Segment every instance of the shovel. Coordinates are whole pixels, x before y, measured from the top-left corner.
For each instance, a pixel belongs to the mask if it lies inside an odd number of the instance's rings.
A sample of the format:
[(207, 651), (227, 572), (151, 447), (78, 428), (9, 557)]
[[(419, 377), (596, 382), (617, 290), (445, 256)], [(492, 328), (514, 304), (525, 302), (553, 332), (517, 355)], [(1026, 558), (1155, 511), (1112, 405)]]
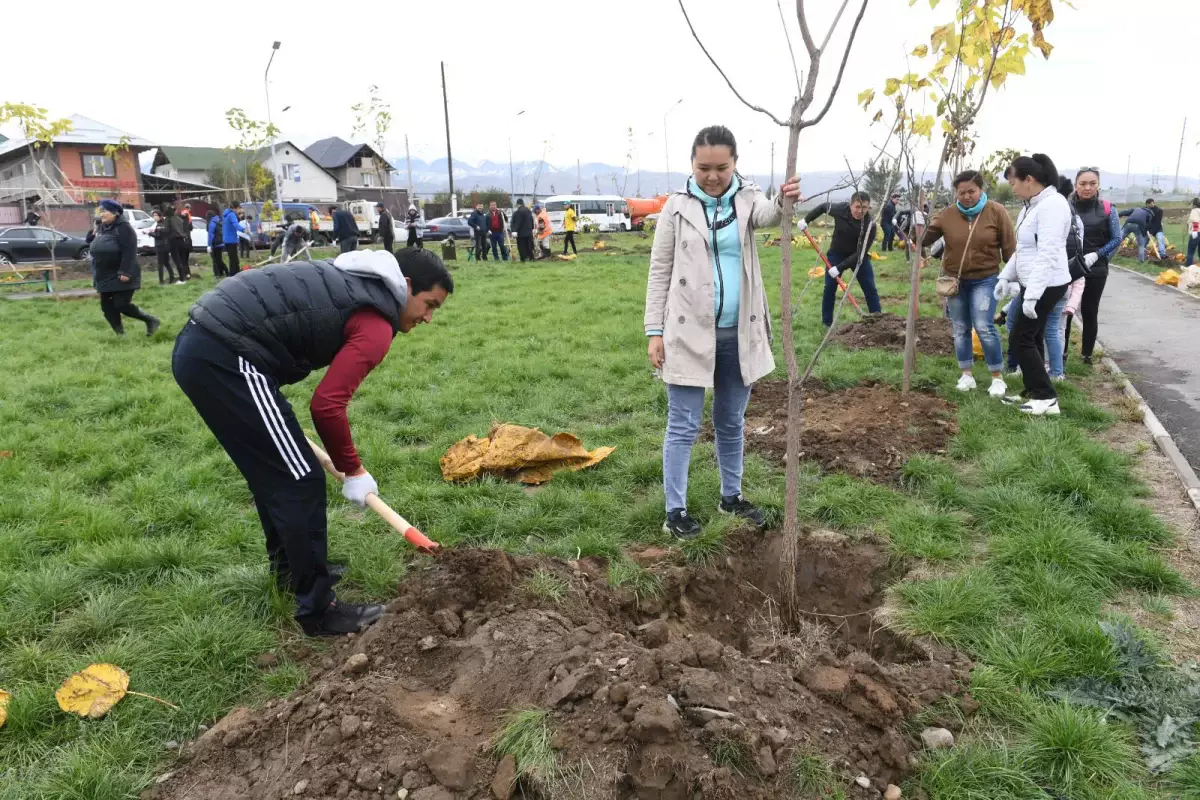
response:
[[(827, 269), (833, 268), (825, 254), (820, 248), (815, 240), (806, 227), (804, 233), (815, 251), (819, 254)], [(835, 279), (840, 289), (850, 294), (847, 285), (840, 276)], [(849, 295), (849, 299), (854, 308), (861, 316), (863, 312), (853, 295)]]
[[(403, 536), (409, 543), (422, 552), (433, 553), (440, 548), (439, 544), (431, 540), (396, 512), (376, 494), (372, 493), (367, 495), (366, 501), (367, 505)], [(306, 437), (306, 441), (325, 470), (340, 482), (345, 480), (345, 475), (337, 470), (328, 454), (310, 439)]]

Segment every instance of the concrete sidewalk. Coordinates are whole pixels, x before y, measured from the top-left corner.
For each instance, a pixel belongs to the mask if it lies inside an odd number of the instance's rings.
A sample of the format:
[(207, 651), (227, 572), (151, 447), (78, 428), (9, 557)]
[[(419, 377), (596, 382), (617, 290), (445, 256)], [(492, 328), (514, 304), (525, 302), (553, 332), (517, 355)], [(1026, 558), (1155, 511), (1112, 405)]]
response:
[[(1099, 336), (1108, 356), (1114, 360), (1143, 397), (1194, 469), (1200, 464), (1200, 347), (1197, 340), (1200, 335), (1200, 301), (1170, 287), (1158, 286), (1142, 276), (1112, 267), (1099, 309)], [(1079, 326), (1072, 326), (1072, 339), (1078, 342)]]

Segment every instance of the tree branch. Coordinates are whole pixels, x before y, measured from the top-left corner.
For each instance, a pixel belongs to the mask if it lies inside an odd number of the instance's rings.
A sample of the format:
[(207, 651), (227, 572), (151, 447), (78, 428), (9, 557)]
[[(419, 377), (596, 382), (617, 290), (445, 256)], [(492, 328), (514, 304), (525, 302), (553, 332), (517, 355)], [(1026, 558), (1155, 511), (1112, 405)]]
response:
[[(801, 128), (811, 127), (819, 123), (829, 110), (840, 86), (846, 65), (860, 24), (864, 16), (869, 0), (864, 0), (851, 29), (846, 46), (833, 87), (826, 103), (818, 115), (813, 120), (799, 122)], [(802, 4), (802, 0), (797, 0), (798, 4)]]
[(739, 93), (730, 80), (703, 44), (695, 30), (686, 11), (683, 0), (678, 0), (680, 8), (684, 16), (693, 37), (710, 62), (717, 70), (737, 99), (750, 109), (763, 114), (782, 127), (786, 127), (787, 123), (782, 121), (769, 111), (753, 104), (748, 101)]
[(806, 16), (804, 5), (804, 0), (796, 0), (796, 11), (802, 36), (807, 52), (811, 59), (815, 57), (819, 58), (820, 52), (817, 48), (810, 32)]
[(821, 45), (820, 52), (823, 54), (826, 50), (833, 34), (844, 12), (848, 5), (849, 0), (843, 0), (843, 1)]
[(780, 17), (782, 26), (792, 63), (795, 76), (798, 96), (802, 94), (801, 81), (796, 59), (794, 48), (790, 39), (790, 34), (788, 31), (787, 23), (782, 10), (782, 0), (777, 0), (777, 7)]

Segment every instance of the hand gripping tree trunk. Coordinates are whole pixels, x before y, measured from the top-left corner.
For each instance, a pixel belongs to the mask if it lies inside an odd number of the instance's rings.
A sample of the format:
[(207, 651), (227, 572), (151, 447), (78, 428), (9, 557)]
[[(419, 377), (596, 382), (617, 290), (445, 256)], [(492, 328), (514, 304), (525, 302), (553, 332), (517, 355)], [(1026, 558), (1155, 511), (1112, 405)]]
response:
[[(853, 44), (869, 0), (863, 0), (850, 30), (837, 74), (826, 101), (816, 117), (805, 119), (804, 115), (813, 103), (822, 57), (850, 0), (842, 0), (824, 39), (818, 47), (811, 34), (804, 0), (796, 0), (796, 18), (809, 59), (809, 68), (803, 86), (780, 2), (779, 10), (789, 50), (798, 93), (785, 122), (764, 108), (752, 104), (742, 96), (701, 41), (687, 13), (683, 0), (678, 1), (690, 31), (697, 43), (739, 101), (751, 109), (766, 115), (777, 124), (790, 130), (785, 178), (797, 175), (798, 140), (802, 129), (818, 124), (829, 110), (838, 91)], [(799, 450), (802, 422), (802, 382), (796, 357), (793, 329), (792, 288), (792, 200), (785, 196), (782, 203), (781, 243), (781, 321), (783, 345), (788, 375), (788, 418), (784, 536), (785, 576), (794, 574), (798, 557), (799, 523)], [(795, 581), (788, 579), (783, 582), (787, 603), (795, 611)]]

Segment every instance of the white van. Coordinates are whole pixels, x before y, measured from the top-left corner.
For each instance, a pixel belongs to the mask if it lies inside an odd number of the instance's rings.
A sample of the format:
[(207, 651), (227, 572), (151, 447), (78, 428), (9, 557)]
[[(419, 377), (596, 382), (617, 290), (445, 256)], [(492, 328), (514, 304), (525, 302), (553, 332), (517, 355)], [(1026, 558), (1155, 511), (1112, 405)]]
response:
[(561, 233), (564, 214), (567, 206), (575, 207), (577, 216), (577, 229), (582, 231), (587, 227), (599, 232), (628, 231), (632, 227), (628, 204), (623, 197), (612, 195), (556, 195), (546, 199), (543, 204), (549, 216), (554, 232)]

